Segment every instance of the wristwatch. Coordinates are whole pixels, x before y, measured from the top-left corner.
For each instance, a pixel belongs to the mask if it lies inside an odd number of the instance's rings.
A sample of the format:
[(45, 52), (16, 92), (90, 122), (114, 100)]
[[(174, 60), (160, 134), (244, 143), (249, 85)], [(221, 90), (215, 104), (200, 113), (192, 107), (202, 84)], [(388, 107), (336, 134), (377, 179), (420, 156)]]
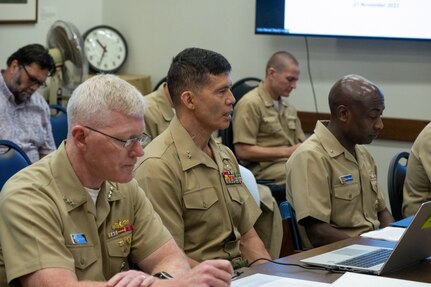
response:
[(161, 279), (173, 279), (173, 275), (172, 277), (169, 273), (162, 271), (160, 272), (159, 272), (153, 275), (155, 277)]

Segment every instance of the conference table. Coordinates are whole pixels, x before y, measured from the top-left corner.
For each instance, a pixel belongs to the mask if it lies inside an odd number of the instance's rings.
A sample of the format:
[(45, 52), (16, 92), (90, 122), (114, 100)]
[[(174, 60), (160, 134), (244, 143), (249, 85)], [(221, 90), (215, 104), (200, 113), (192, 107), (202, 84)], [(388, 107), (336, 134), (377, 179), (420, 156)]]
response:
[[(293, 278), (320, 282), (331, 283), (338, 279), (344, 272), (331, 272), (324, 270), (308, 269), (304, 269), (297, 266), (288, 266), (276, 264), (269, 262), (264, 264), (254, 265), (249, 268), (244, 268), (241, 277), (247, 276), (255, 273), (259, 273)], [(327, 245), (301, 252), (282, 258), (274, 260), (281, 263), (306, 265), (299, 260), (309, 257), (317, 255), (343, 247), (352, 244), (358, 244), (387, 247), (394, 247), (396, 243), (394, 242), (371, 239), (360, 237), (354, 237)], [(402, 279), (422, 282), (431, 283), (431, 260), (423, 260), (411, 266), (383, 275), (386, 277)]]

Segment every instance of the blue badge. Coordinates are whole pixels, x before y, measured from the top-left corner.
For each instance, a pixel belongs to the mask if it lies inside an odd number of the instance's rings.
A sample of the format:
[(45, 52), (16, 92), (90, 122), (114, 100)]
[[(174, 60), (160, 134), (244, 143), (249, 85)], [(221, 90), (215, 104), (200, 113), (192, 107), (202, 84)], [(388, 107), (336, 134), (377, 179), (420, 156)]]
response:
[(340, 176), (339, 179), (341, 184), (345, 184), (349, 183), (353, 181), (353, 177), (352, 174), (348, 174), (346, 175)]
[(76, 233), (78, 234), (73, 234), (69, 235), (71, 236), (72, 243), (78, 245), (87, 244), (87, 240), (85, 234), (81, 233)]

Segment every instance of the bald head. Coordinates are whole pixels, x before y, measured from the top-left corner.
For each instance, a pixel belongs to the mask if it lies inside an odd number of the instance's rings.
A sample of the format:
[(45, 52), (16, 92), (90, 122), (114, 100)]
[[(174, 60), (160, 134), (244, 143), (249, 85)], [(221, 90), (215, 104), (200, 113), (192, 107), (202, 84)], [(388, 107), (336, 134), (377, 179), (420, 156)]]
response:
[(369, 144), (377, 137), (380, 131), (384, 127), (381, 117), (385, 108), (383, 95), (379, 88), (373, 83), (363, 77), (356, 75), (346, 75), (335, 83), (330, 92), (329, 97), (329, 104), (331, 113), (331, 117), (328, 128), (345, 148), (354, 154), (354, 146), (357, 144)]
[(335, 116), (337, 111), (337, 107), (341, 105), (348, 106), (360, 105), (360, 106), (369, 101), (371, 97), (383, 98), (383, 95), (379, 88), (372, 82), (358, 75), (350, 74), (352, 75), (347, 75), (338, 80), (333, 86), (330, 91), (328, 100), (331, 114), (331, 117)]
[(292, 64), (296, 66), (300, 66), (296, 58), (290, 53), (286, 51), (279, 51), (275, 53), (269, 58), (269, 59), (267, 63), (266, 70), (266, 75), (268, 75), (268, 71), (271, 67), (272, 68), (279, 72), (285, 70), (288, 66)]

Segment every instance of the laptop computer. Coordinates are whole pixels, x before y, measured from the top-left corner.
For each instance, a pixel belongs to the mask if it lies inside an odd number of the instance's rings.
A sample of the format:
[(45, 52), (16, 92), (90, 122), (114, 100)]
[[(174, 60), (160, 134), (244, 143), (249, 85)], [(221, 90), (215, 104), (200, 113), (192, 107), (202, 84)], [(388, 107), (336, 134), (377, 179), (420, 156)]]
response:
[(303, 259), (301, 261), (310, 265), (321, 266), (326, 267), (331, 270), (337, 270), (366, 273), (379, 275), (393, 271), (415, 263), (430, 256), (431, 256), (431, 201), (423, 203), (418, 211), (394, 248), (387, 248), (355, 244), (351, 245), (319, 255)]

